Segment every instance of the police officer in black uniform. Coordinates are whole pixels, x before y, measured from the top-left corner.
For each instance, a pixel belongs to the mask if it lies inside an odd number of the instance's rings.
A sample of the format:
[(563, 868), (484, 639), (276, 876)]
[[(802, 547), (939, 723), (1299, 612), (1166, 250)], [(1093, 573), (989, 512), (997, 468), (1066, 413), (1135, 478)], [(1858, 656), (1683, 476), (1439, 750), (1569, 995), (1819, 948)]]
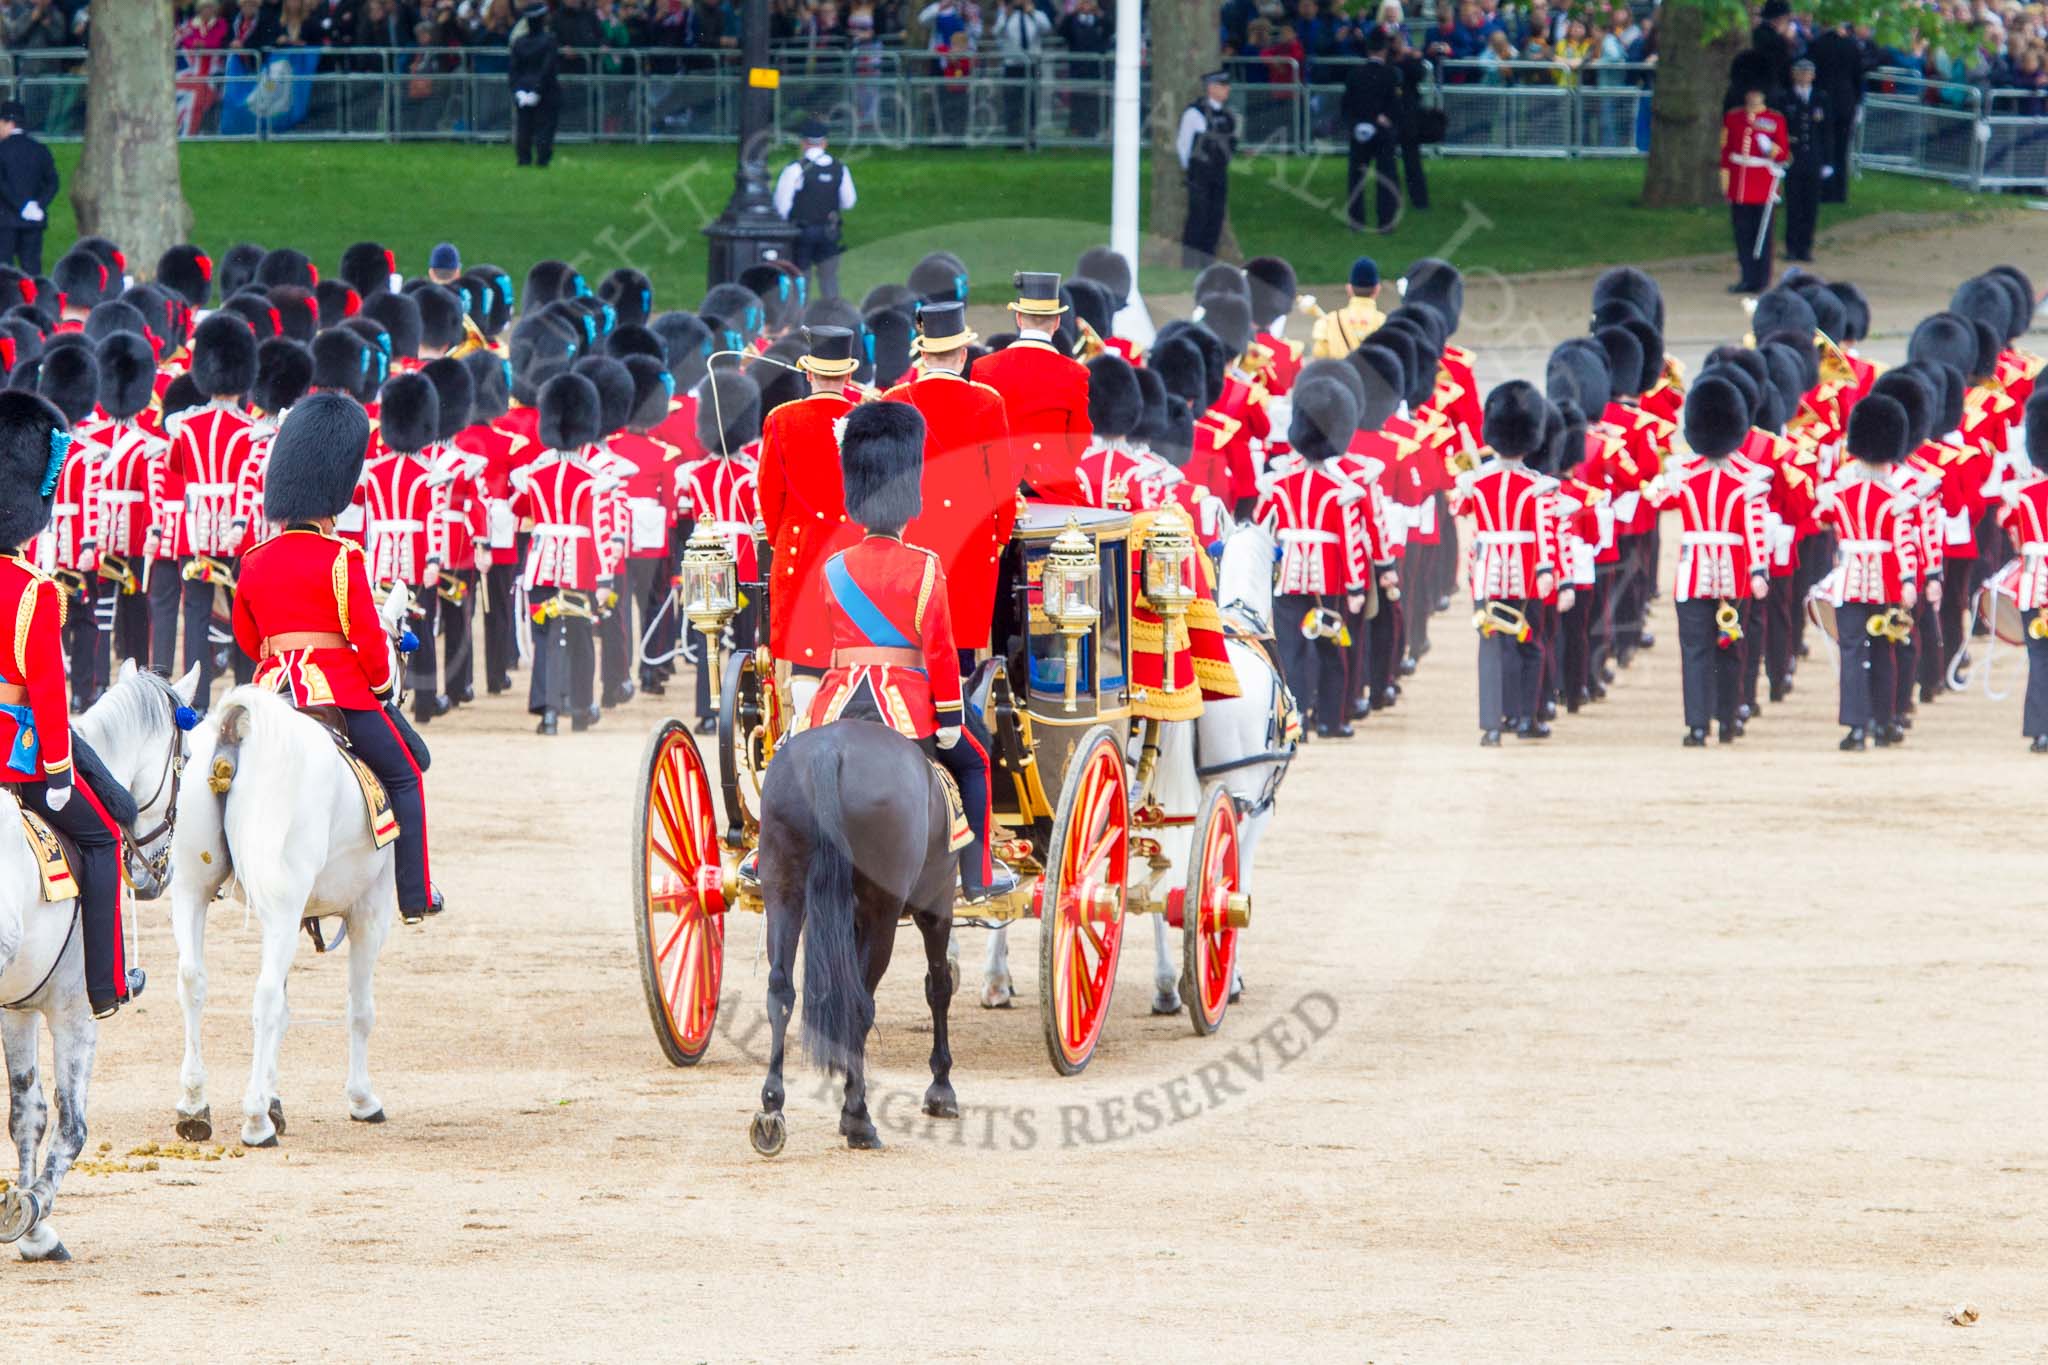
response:
[(26, 132), (27, 113), (21, 101), (10, 99), (0, 103), (0, 264), (15, 265), (30, 276), (42, 273), (42, 245), (48, 207), (59, 191), (59, 176), (49, 149)]
[(841, 232), (844, 213), (854, 207), (856, 195), (850, 170), (826, 151), (827, 127), (820, 119), (811, 116), (800, 127), (801, 152), (799, 158), (782, 169), (776, 182), (773, 198), (777, 213), (798, 228), (794, 259), (810, 280), (811, 299), (838, 298), (838, 259), (843, 251)]
[(1236, 146), (1238, 127), (1236, 117), (1228, 106), (1229, 74), (1219, 69), (1204, 76), (1205, 95), (1185, 108), (1176, 135), (1176, 150), (1186, 175), (1188, 201), (1183, 237), (1183, 268), (1202, 268), (1213, 261), (1227, 212), (1228, 168)]
[(528, 9), (512, 39), (509, 52), (508, 73), (515, 109), (515, 149), (517, 165), (547, 167), (552, 157), (561, 101), (559, 78), (562, 62), (559, 42), (549, 28), (549, 10), (543, 2)]
[(1374, 28), (1365, 39), (1366, 62), (1348, 69), (1339, 113), (1350, 139), (1347, 173), (1347, 217), (1354, 231), (1366, 227), (1364, 181), (1369, 175), (1374, 182), (1377, 229), (1382, 233), (1393, 232), (1400, 208), (1396, 176), (1402, 120), (1400, 73), (1389, 63), (1390, 35), (1382, 28)]
[(1780, 108), (1787, 125), (1790, 159), (1783, 186), (1786, 232), (1786, 260), (1810, 263), (1823, 183), (1835, 173), (1828, 161), (1832, 115), (1815, 84), (1815, 63), (1802, 57), (1791, 66), (1791, 88)]

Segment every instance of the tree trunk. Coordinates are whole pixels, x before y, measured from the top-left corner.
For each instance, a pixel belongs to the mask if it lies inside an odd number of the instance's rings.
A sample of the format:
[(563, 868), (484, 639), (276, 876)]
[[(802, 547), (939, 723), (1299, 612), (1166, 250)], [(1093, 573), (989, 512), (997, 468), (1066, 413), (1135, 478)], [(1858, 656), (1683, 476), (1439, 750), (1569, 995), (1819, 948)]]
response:
[(83, 150), (71, 196), (80, 233), (105, 235), (123, 248), (138, 277), (150, 277), (163, 250), (188, 238), (192, 216), (181, 191), (172, 54), (174, 36), (170, 6), (160, 3), (114, 3), (95, 6), (89, 31), (88, 104)]
[[(1154, 0), (1148, 5), (1150, 97), (1150, 190), (1142, 248), (1145, 264), (1179, 267), (1179, 241), (1186, 217), (1186, 184), (1174, 145), (1182, 111), (1203, 93), (1200, 77), (1220, 65), (1217, 13), (1211, 0)], [(1234, 238), (1227, 218), (1218, 254), (1234, 254)]]
[(1719, 138), (1728, 66), (1747, 41), (1739, 26), (1711, 42), (1704, 37), (1706, 15), (1698, 3), (1668, 3), (1660, 9), (1659, 56), (1653, 95), (1651, 143), (1645, 171), (1643, 202), (1652, 207), (1708, 206), (1723, 202), (1718, 177)]

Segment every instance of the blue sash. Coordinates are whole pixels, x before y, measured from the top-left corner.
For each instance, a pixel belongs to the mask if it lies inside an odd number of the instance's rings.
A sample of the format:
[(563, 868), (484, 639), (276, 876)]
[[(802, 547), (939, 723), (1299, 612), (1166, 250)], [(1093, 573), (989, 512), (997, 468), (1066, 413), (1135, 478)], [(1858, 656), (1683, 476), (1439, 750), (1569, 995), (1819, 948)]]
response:
[(25, 706), (0, 703), (0, 713), (13, 717), (17, 723), (19, 740), (10, 746), (5, 761), (5, 767), (27, 776), (35, 776), (39, 769), (40, 745), (35, 719), (31, 710)]
[(833, 556), (825, 567), (828, 584), (839, 607), (873, 646), (888, 648), (915, 648), (916, 644), (902, 633), (863, 592), (840, 556)]

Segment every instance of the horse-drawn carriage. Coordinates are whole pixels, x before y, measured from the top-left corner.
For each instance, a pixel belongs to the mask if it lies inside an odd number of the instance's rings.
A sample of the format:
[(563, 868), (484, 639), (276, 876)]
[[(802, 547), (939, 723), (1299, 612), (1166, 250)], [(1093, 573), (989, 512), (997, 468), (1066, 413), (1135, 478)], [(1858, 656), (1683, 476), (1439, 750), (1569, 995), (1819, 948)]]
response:
[[(1025, 917), (1041, 921), (1039, 988), (1047, 1052), (1057, 1072), (1072, 1075), (1087, 1066), (1104, 1028), (1129, 915), (1158, 915), (1182, 934), (1180, 993), (1198, 1035), (1219, 1028), (1235, 989), (1239, 935), (1250, 919), (1249, 898), (1242, 885), (1239, 810), (1230, 793), (1195, 777), (1193, 741), (1170, 747), (1184, 781), (1161, 783), (1162, 720), (1141, 718), (1145, 698), (1131, 678), (1133, 588), (1170, 629), (1190, 608), (1196, 547), (1184, 517), (1148, 518), (1133, 545), (1134, 518), (1120, 511), (1025, 504), (1001, 573), (994, 638), (1018, 647), (983, 663), (969, 681), (969, 697), (989, 732), (994, 850), (1020, 873), (1016, 892), (962, 909), (956, 922), (995, 928)], [(729, 914), (764, 909), (757, 888), (741, 879), (740, 860), (758, 841), (761, 783), (793, 713), (787, 683), (765, 650), (739, 652), (724, 662), (718, 737), (721, 818), (712, 801), (713, 778), (685, 722), (671, 718), (658, 727), (645, 752), (633, 857), (639, 961), (652, 1021), (664, 1053), (676, 1065), (695, 1064), (709, 1048), (720, 1006)], [(719, 538), (701, 529), (687, 548), (677, 586), (679, 610), (714, 644), (744, 603), (731, 554)], [(1167, 784), (1182, 794), (1162, 802)]]

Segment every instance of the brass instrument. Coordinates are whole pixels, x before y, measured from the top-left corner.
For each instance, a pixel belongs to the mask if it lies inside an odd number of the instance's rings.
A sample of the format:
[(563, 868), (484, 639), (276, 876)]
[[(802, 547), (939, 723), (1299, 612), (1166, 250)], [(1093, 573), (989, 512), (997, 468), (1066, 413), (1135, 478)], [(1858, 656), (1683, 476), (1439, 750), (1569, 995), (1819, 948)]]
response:
[(1319, 304), (1315, 297), (1305, 293), (1297, 294), (1294, 305), (1294, 311), (1318, 321), (1326, 315), (1326, 311)]
[(442, 600), (457, 608), (462, 607), (466, 602), (470, 586), (465, 580), (443, 573), (437, 580), (435, 591)]
[(74, 597), (82, 601), (87, 598), (88, 581), (85, 574), (78, 570), (62, 567), (56, 567), (51, 572), (50, 576), (67, 596)]
[(531, 612), (532, 619), (536, 625), (546, 625), (558, 618), (578, 619), (595, 623), (609, 617), (617, 606), (618, 596), (614, 590), (603, 589), (590, 593), (567, 589), (558, 589), (554, 596), (534, 607)]
[(1262, 374), (1272, 366), (1277, 356), (1273, 348), (1255, 340), (1241, 358), (1241, 365), (1247, 374), (1256, 376)]
[(1739, 610), (1734, 603), (1724, 601), (1718, 606), (1715, 617), (1718, 634), (1717, 646), (1724, 649), (1729, 648), (1744, 639)]
[(2028, 636), (2033, 639), (2048, 639), (2048, 606), (2036, 611), (2028, 622), (2027, 631)]
[(1349, 648), (1351, 643), (1348, 627), (1340, 613), (1330, 608), (1313, 607), (1304, 616), (1302, 626), (1303, 637), (1310, 639), (1328, 639), (1333, 641), (1341, 648)]
[(140, 577), (127, 556), (104, 552), (99, 558), (95, 571), (98, 577), (117, 584), (121, 595), (136, 595), (142, 591)]
[(1887, 640), (1894, 644), (1905, 644), (1910, 641), (1912, 629), (1912, 614), (1902, 607), (1892, 606), (1870, 616), (1866, 622), (1867, 633), (1873, 638)]
[(211, 556), (201, 554), (194, 556), (183, 568), (181, 573), (184, 580), (208, 583), (231, 592), (235, 591), (236, 583), (232, 566)]
[(1527, 643), (1532, 636), (1532, 628), (1524, 611), (1503, 600), (1489, 599), (1474, 616), (1473, 624), (1483, 638), (1493, 635), (1507, 635), (1519, 643)]
[(1106, 349), (1106, 344), (1101, 337), (1085, 319), (1077, 319), (1076, 323), (1079, 336), (1073, 351), (1074, 358), (1085, 363), (1097, 357)]

